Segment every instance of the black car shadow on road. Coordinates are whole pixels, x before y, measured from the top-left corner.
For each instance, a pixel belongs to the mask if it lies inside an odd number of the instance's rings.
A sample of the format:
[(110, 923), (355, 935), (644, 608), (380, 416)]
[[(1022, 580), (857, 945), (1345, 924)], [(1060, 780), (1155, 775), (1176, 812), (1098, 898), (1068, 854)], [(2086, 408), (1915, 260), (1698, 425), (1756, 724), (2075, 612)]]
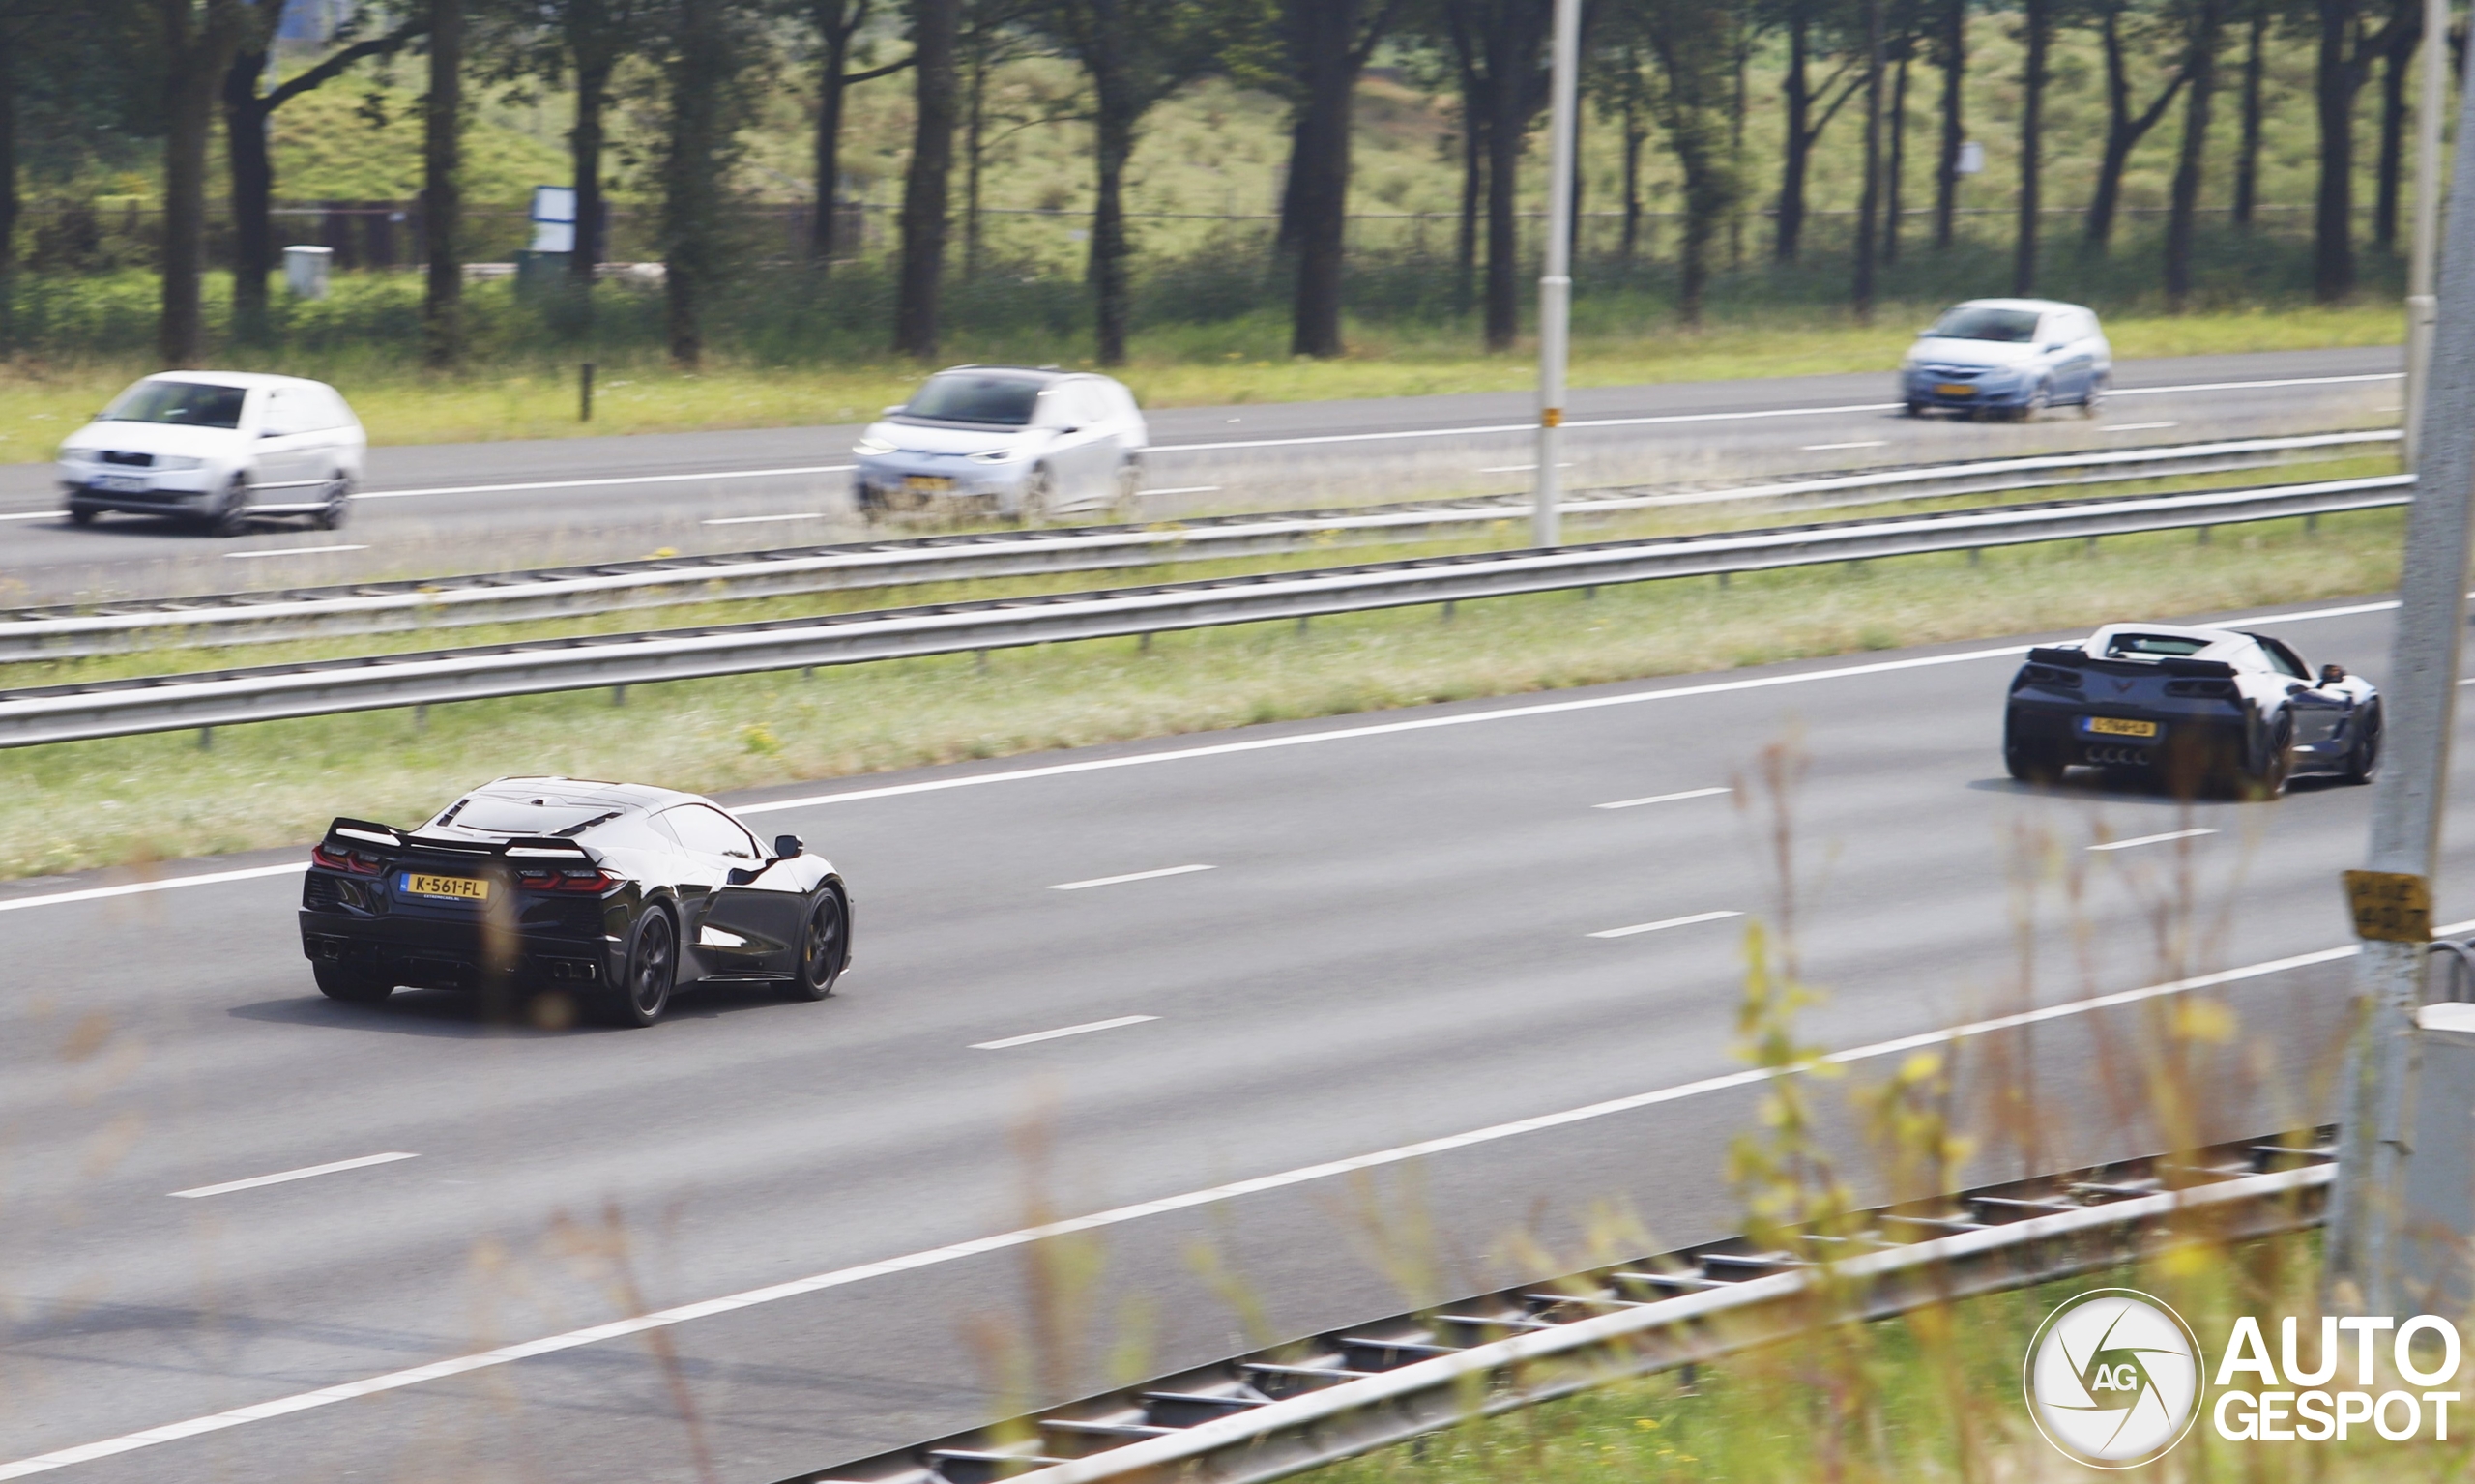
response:
[[(2165, 803), (2185, 804), (2198, 811), (2238, 807), (2264, 800), (2252, 800), (2218, 792), (2188, 796), (2169, 787), (2163, 779), (2120, 776), (2090, 769), (2074, 768), (2066, 771), (2060, 781), (2048, 784), (2029, 783), (2002, 776), (1974, 779), (1965, 786), (1979, 792), (2083, 800), (2094, 802)], [(2334, 774), (2290, 778), (2286, 787), (2289, 794), (2315, 793), (2355, 787)]]
[[(522, 999), (506, 1008), (485, 1005), (481, 996), (451, 991), (401, 989), (374, 1005), (330, 1000), (313, 992), (232, 1006), (225, 1012), (233, 1018), (339, 1030), (458, 1038), (500, 1036), (545, 1038), (618, 1031), (577, 1014), (575, 1005), (554, 993)], [(734, 984), (687, 989), (674, 994), (660, 1023), (640, 1033), (659, 1034), (661, 1024), (692, 1020), (715, 1020), (740, 1011), (769, 1008), (790, 1011), (799, 1007), (765, 987)]]

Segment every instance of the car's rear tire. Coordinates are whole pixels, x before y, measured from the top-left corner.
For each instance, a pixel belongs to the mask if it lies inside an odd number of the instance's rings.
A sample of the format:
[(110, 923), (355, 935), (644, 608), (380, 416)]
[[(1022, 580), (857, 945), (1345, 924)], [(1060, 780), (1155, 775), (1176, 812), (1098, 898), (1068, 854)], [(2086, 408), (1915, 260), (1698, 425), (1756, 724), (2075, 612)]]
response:
[(2094, 419), (2099, 415), (2105, 395), (2110, 389), (2110, 375), (2099, 374), (2091, 378), (2087, 390), (2081, 402), (2081, 412), (2083, 418)]
[(353, 491), (351, 477), (338, 471), (326, 487), (324, 503), (314, 519), (318, 528), (331, 531), (340, 529), (345, 523)]
[(828, 886), (812, 906), (801, 938), (801, 956), (797, 977), (785, 988), (790, 999), (813, 1003), (830, 997), (849, 953), (849, 912), (840, 890)]
[(95, 509), (72, 504), (65, 511), (69, 520), (74, 526), (88, 526), (94, 523), (99, 513)]
[(2257, 800), (2275, 800), (2284, 794), (2291, 767), (2292, 724), (2290, 716), (2281, 714), (2272, 725), (2268, 739), (2258, 757), (2245, 762), (2235, 780), (2239, 797)]
[(373, 1004), (385, 1001), (393, 993), (393, 985), (335, 964), (318, 963), (312, 965), (314, 978), (322, 994), (331, 999), (355, 1004)]
[(1130, 457), (1120, 463), (1115, 473), (1112, 505), (1112, 516), (1118, 523), (1130, 524), (1140, 521), (1142, 511), (1141, 501), (1142, 470), (1140, 460)]
[(1042, 525), (1048, 521), (1053, 511), (1056, 500), (1056, 480), (1053, 471), (1046, 464), (1034, 467), (1026, 478), (1016, 513), (1018, 523), (1025, 526)]
[(2050, 742), (2020, 738), (2010, 725), (2006, 724), (2004, 758), (2007, 772), (2015, 781), (2043, 786), (2059, 782), (2067, 765), (2067, 754), (2063, 746)]
[(645, 912), (637, 926), (621, 981), (594, 1003), (597, 1014), (604, 1023), (626, 1028), (649, 1028), (660, 1019), (675, 987), (677, 971), (676, 933), (667, 913), (657, 908)]
[(2373, 782), (2379, 770), (2384, 737), (2385, 723), (2380, 702), (2376, 698), (2367, 705), (2354, 724), (2355, 736), (2347, 754), (2342, 777), (2348, 783), (2362, 785)]

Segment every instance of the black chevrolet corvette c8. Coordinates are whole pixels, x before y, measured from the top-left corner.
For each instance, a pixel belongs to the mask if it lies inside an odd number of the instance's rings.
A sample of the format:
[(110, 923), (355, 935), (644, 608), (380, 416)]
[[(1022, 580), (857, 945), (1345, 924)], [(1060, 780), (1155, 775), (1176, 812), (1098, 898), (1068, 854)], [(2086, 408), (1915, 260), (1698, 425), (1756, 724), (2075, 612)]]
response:
[(2012, 680), (2006, 710), (2004, 751), (2008, 771), (2023, 782), (2052, 782), (2073, 764), (2150, 776), (2186, 791), (2218, 788), (2256, 798), (2276, 797), (2291, 777), (2313, 775), (2368, 783), (2379, 766), (2383, 737), (2382, 706), (2375, 686), (2333, 663), (2314, 672), (2290, 647), (2266, 633), (2158, 624), (2116, 624), (2100, 627), (2085, 641), (2034, 648)]
[(766, 850), (736, 818), (702, 797), (649, 786), (550, 777), (514, 777), (486, 783), (412, 830), (339, 817), (311, 855), (299, 917), (303, 946), (321, 990), (333, 999), (375, 1003), (401, 986), (518, 995), (566, 991), (598, 1017), (621, 1026), (649, 1026), (661, 1016), (675, 989), (696, 984), (770, 984), (795, 1001), (826, 999), (851, 959), (852, 911), (848, 888), (831, 864), (785, 834)]

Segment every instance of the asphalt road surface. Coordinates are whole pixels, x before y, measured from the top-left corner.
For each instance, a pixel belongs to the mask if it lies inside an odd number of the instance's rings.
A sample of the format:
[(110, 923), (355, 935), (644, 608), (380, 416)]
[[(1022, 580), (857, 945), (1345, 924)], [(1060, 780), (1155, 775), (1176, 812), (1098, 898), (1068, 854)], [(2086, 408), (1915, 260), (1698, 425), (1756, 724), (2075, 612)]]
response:
[[(362, 501), (342, 532), (270, 521), (248, 538), (219, 541), (146, 517), (111, 517), (82, 531), (66, 525), (49, 465), (0, 466), (0, 603), (218, 592), (639, 558), (657, 551), (742, 550), (860, 538), (847, 492), (852, 426), (373, 449)], [(1899, 417), (1887, 372), (1583, 390), (1571, 393), (1568, 488), (1721, 480), (1939, 460), (2391, 424), (2398, 418), (2400, 352), (2379, 347), (2121, 363), (2113, 398), (2094, 421), (2066, 408), (2029, 425)], [(1234, 509), (1290, 509), (1521, 490), (1532, 480), (1533, 394), (1507, 393), (1163, 411), (1151, 414), (1145, 511), (1155, 518)]]
[[(858, 780), (736, 800), (763, 831), (799, 830), (858, 887), (859, 966), (829, 1003), (691, 993), (653, 1031), (485, 1027), (457, 996), (405, 993), (375, 1008), (321, 1000), (294, 939), (298, 854), (172, 863), (153, 873), (24, 883), (0, 893), (0, 956), (15, 966), (0, 1013), (0, 1479), (44, 1465), (94, 1484), (243, 1479), (688, 1480), (772, 1481), (982, 1420), (1023, 1383), (1080, 1391), (1247, 1349), (1246, 1324), (1196, 1266), (1203, 1250), (1263, 1305), (1266, 1337), (1302, 1334), (1588, 1263), (1592, 1236), (1633, 1252), (1734, 1231), (1723, 1151), (1757, 1114), (1732, 1046), (1746, 925), (1791, 917), (1805, 977), (1829, 994), (1800, 1023), (1809, 1042), (1846, 1051), (2039, 1005), (2055, 1014), (1953, 1042), (1988, 1178), (2018, 1149), (1974, 1101), (1987, 1085), (2025, 1091), (2043, 1169), (2159, 1148), (2140, 1086), (2172, 1007), (2204, 995), (2233, 1010), (2233, 1040), (2180, 1076), (2207, 1138), (2245, 1136), (2325, 1118), (2351, 940), (2335, 875), (2361, 858), (2368, 790), (2302, 787), (2279, 803), (2197, 803), (2080, 783), (2033, 792), (1999, 774), (1999, 695), (2024, 641), (1983, 643), (1250, 730)], [(2273, 615), (2259, 626), (2379, 679), (2389, 612), (2369, 601)], [(1780, 893), (1762, 753), (1786, 738), (1810, 761), (1790, 811), (1797, 868), (1792, 911)], [(2442, 918), (2469, 917), (2475, 794), (2461, 751)], [(1063, 1258), (1009, 1236), (1050, 1215), (1097, 1215)], [(2224, 970), (2223, 982), (2096, 1007), (2087, 999)], [(1815, 1094), (1840, 1135), (1860, 1126), (1837, 1082)], [(1028, 1319), (1041, 1282), (1063, 1319), (1044, 1332)], [(593, 1326), (686, 1304), (655, 1328)], [(1908, 1051), (1858, 1057), (1858, 1084)]]

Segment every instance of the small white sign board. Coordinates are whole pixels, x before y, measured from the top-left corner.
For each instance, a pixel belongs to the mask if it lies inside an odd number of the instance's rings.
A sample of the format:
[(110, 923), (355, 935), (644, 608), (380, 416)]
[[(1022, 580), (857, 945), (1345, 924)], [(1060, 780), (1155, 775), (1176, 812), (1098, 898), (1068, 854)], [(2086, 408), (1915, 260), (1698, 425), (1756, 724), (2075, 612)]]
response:
[(533, 226), (532, 251), (538, 253), (570, 253), (575, 248), (576, 192), (571, 187), (539, 186), (534, 189), (531, 216)]
[(1971, 175), (1984, 172), (1985, 166), (1985, 150), (1980, 142), (1969, 140), (1962, 143), (1955, 165), (1956, 172), (1963, 175)]

